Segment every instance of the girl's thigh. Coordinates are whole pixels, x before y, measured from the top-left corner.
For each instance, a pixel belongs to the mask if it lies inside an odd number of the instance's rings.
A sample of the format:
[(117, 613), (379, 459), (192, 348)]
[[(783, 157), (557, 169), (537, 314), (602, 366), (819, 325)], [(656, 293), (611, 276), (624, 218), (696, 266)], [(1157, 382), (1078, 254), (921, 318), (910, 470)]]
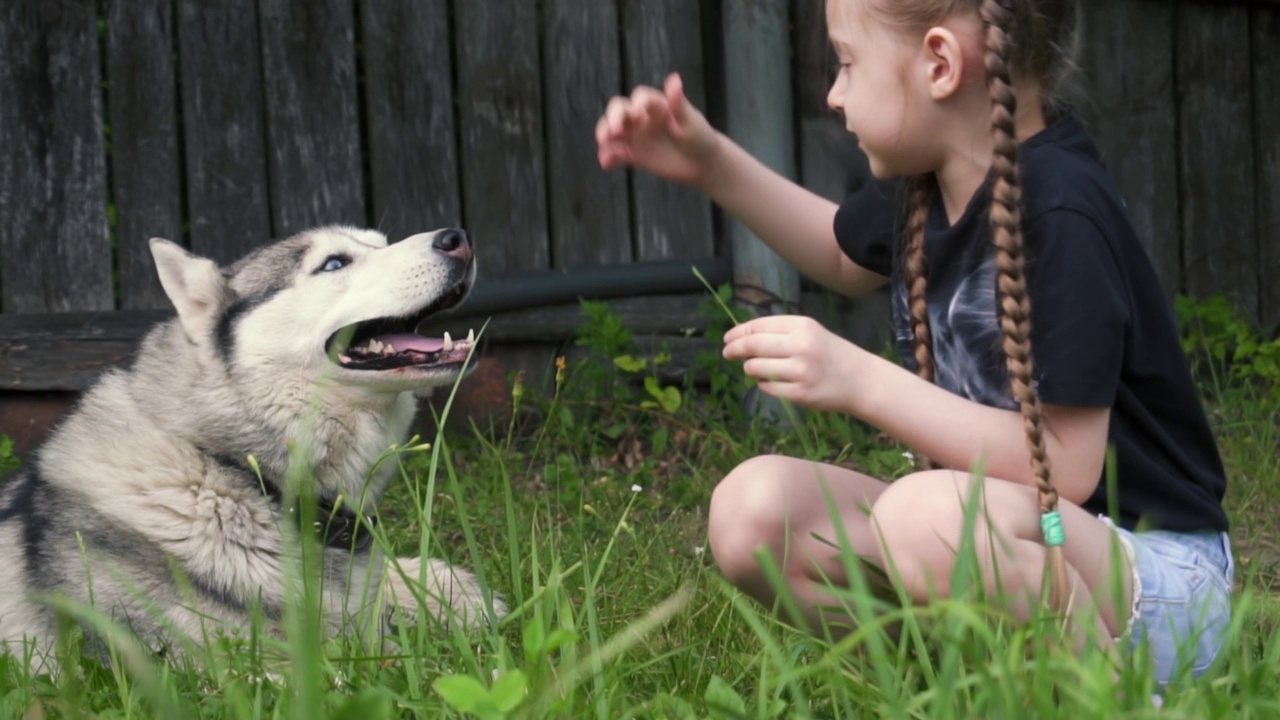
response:
[[(992, 478), (977, 480), (962, 472), (939, 470), (913, 474), (894, 482), (878, 500), (874, 509), (880, 533), (889, 545), (888, 552), (929, 545), (941, 553), (955, 554), (967, 526), (975, 533), (972, 544), (981, 560), (1037, 556), (1042, 568), (1043, 552), (1038, 493), (1034, 487)], [(1113, 527), (1099, 517), (1062, 498), (1058, 506), (1066, 536), (1064, 551), (1067, 563), (1079, 574), (1107, 627), (1114, 632), (1123, 632), (1132, 595), (1132, 571), (1130, 561)], [(970, 503), (975, 500), (979, 503), (973, 516)], [(973, 518), (977, 524), (966, 525), (966, 518)]]
[(882, 481), (842, 467), (784, 456), (768, 455), (749, 459), (730, 472), (718, 485), (713, 496), (709, 522), (713, 549), (719, 557), (753, 552), (761, 546), (768, 547), (790, 572), (825, 577), (837, 583), (845, 581), (844, 563), (836, 550), (842, 533), (855, 553), (870, 557), (878, 557), (878, 546), (870, 522), (870, 508), (889, 486)]

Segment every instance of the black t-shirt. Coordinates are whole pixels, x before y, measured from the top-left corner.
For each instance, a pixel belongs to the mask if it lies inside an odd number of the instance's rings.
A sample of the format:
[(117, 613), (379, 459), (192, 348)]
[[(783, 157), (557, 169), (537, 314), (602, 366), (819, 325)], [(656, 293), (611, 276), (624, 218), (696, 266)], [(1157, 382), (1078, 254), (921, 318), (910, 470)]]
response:
[[(1226, 530), (1229, 523), (1221, 505), (1226, 483), (1220, 456), (1178, 338), (1175, 321), (1155, 271), (1125, 215), (1122, 202), (1080, 120), (1066, 113), (1019, 147), (1024, 205), (1026, 273), (1031, 304), (1033, 377), (1043, 403), (1069, 406), (1111, 408), (1109, 438), (1117, 458), (1118, 519), (1124, 528), (1147, 527), (1179, 531)], [(938, 193), (926, 225), (927, 296), (938, 384), (949, 391), (989, 406), (1017, 410), (1009, 385), (998, 323), (993, 243), (989, 224), (990, 178), (972, 198), (962, 217), (950, 227)], [(841, 248), (856, 264), (891, 278), (892, 311), (897, 345), (908, 368), (915, 370), (906, 293), (898, 268), (907, 205), (902, 183), (873, 181), (843, 202), (833, 225)], [(1084, 508), (1095, 513), (1108, 513), (1106, 474)]]

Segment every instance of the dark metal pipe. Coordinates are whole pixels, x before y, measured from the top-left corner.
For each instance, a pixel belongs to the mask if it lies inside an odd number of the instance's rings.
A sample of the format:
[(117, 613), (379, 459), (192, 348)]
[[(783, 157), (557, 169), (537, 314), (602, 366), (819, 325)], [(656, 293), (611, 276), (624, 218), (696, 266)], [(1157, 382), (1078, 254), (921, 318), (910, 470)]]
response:
[(732, 281), (732, 262), (726, 258), (652, 261), (564, 270), (535, 271), (499, 278), (487, 279), (481, 276), (469, 297), (462, 305), (445, 316), (451, 319), (487, 316), (492, 314), (541, 306), (575, 303), (580, 299), (600, 300), (651, 295), (694, 293), (707, 290), (692, 270), (696, 267), (713, 287)]

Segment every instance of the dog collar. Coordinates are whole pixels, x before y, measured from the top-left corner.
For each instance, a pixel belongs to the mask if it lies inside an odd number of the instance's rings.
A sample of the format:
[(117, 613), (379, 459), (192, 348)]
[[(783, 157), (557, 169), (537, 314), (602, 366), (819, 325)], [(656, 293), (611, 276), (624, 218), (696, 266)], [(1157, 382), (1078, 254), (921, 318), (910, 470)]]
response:
[[(313, 529), (328, 547), (359, 551), (367, 550), (372, 545), (372, 535), (370, 531), (376, 523), (376, 519), (368, 516), (362, 517), (342, 503), (336, 505), (327, 499), (317, 497), (316, 502), (316, 517)], [(221, 466), (245, 478), (267, 497), (282, 515), (292, 516), (301, 528), (302, 518), (297, 501), (285, 506), (284, 493), (279, 484), (255, 471), (245, 463), (223, 454), (206, 451), (205, 455)], [(361, 524), (367, 525), (368, 529), (361, 531)]]

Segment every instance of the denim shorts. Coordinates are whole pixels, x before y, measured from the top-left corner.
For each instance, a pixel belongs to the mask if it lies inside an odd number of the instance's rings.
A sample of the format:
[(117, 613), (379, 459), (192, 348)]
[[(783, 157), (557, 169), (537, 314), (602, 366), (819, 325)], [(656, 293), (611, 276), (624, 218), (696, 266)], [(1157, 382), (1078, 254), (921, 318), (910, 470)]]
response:
[(1113, 525), (1133, 569), (1133, 606), (1125, 634), (1132, 649), (1147, 647), (1156, 681), (1163, 685), (1180, 672), (1190, 669), (1192, 675), (1200, 675), (1210, 668), (1220, 651), (1231, 617), (1231, 590), (1234, 579), (1234, 564), (1229, 536), (1224, 532), (1182, 533), (1158, 530), (1133, 532)]

